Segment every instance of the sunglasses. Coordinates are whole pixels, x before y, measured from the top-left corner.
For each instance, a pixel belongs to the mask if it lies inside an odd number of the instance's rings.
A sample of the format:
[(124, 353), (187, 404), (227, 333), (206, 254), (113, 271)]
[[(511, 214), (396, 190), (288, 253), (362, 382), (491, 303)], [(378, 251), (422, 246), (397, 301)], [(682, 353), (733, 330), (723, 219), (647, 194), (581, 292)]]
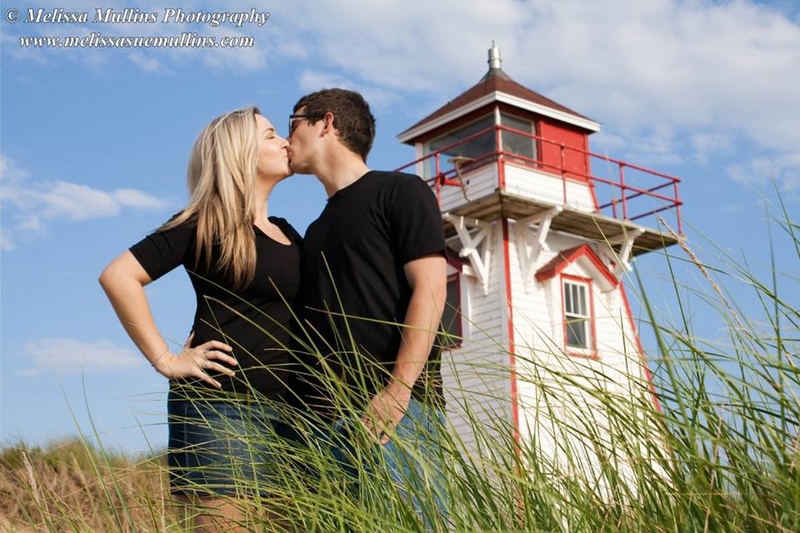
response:
[(289, 117), (289, 135), (291, 136), (295, 129), (295, 120), (300, 119), (307, 119), (318, 120), (324, 118), (324, 114), (291, 114)]

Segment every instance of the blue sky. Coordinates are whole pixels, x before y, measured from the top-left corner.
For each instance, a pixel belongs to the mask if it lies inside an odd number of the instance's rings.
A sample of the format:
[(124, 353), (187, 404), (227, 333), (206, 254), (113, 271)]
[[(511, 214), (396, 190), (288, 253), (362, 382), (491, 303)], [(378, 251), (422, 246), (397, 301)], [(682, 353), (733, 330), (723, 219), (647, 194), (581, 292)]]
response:
[[(28, 8), (94, 13), (95, 8), (136, 9), (161, 16), (173, 5), (154, 2), (61, 2), (5, 2), (2, 8), (0, 182), (0, 443), (44, 443), (81, 432), (100, 435), (107, 446), (135, 452), (165, 445), (164, 408), (166, 382), (150, 368), (125, 335), (96, 280), (106, 263), (178, 210), (186, 200), (184, 175), (187, 155), (197, 133), (214, 116), (242, 105), (257, 104), (285, 135), (286, 117), (299, 96), (322, 87), (343, 86), (361, 91), (372, 103), (378, 122), (378, 136), (369, 163), (372, 168), (394, 168), (413, 160), (413, 151), (394, 136), (478, 81), (486, 70), (487, 50), (494, 39), (502, 52), (504, 70), (517, 81), (601, 123), (602, 130), (590, 138), (592, 150), (680, 177), (688, 243), (712, 254), (711, 242), (737, 256), (744, 250), (756, 270), (767, 263), (767, 224), (763, 196), (778, 186), (791, 213), (798, 213), (800, 158), (800, 6), (793, 0), (757, 1), (496, 0), (269, 2), (183, 2), (184, 12), (270, 12), (269, 20), (260, 27), (253, 23), (212, 25), (200, 22), (110, 23), (9, 23), (8, 9), (17, 8), (25, 20)], [(93, 32), (109, 36), (172, 36), (191, 31), (202, 37), (252, 36), (256, 46), (249, 48), (85, 48), (37, 49), (20, 46), (20, 36), (83, 36)], [(192, 294), (184, 272), (175, 271), (147, 289), (158, 323), (168, 338), (181, 343), (188, 333), (193, 310)], [(313, 177), (299, 175), (281, 184), (270, 202), (270, 213), (288, 218), (302, 233), (324, 205), (324, 192)], [(663, 257), (637, 259), (636, 265), (653, 292), (665, 292)], [(720, 335), (718, 322), (699, 320), (697, 334), (710, 338)], [(795, 253), (776, 248), (778, 264)]]

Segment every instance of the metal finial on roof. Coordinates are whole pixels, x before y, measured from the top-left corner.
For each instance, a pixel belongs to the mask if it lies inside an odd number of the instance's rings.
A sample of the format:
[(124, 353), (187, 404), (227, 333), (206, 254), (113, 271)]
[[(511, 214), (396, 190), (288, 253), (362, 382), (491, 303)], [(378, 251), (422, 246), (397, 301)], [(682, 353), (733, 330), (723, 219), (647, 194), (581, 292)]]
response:
[(500, 54), (500, 50), (495, 44), (493, 39), (492, 46), (488, 52), (488, 61), (490, 70), (500, 70), (502, 61)]

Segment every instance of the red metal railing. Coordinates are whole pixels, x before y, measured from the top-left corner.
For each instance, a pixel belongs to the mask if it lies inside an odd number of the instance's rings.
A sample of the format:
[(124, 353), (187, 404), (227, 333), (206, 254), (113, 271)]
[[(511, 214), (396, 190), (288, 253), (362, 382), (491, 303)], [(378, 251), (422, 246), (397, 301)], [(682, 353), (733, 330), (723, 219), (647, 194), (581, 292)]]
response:
[[(618, 219), (633, 221), (656, 227), (667, 225), (682, 235), (682, 225), (680, 213), (682, 202), (679, 197), (679, 178), (606, 156), (572, 147), (529, 133), (504, 126), (496, 125), (483, 130), (400, 167), (398, 171), (413, 171), (420, 163), (424, 167), (423, 176), (433, 188), (439, 198), (443, 187), (462, 186), (457, 169), (447, 160), (460, 153), (469, 152), (470, 143), (487, 134), (493, 133), (493, 148), (483, 153), (471, 155), (466, 163), (459, 168), (466, 180), (472, 171), (493, 163), (518, 165), (562, 178), (563, 204), (569, 203), (569, 191), (567, 185), (570, 181), (588, 184), (598, 213)], [(502, 146), (502, 135), (504, 131), (516, 135), (529, 138), (536, 148), (533, 158), (504, 150)], [(541, 156), (547, 146), (556, 147), (559, 152), (558, 162)], [(585, 161), (586, 172), (573, 168), (567, 168), (568, 162)], [(597, 172), (599, 166), (603, 172)]]

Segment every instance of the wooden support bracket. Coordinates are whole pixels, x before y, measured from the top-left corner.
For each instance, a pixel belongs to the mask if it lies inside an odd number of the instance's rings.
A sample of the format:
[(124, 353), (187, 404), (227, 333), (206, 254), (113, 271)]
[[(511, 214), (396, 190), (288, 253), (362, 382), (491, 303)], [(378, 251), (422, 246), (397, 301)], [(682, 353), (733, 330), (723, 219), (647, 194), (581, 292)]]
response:
[(445, 213), (441, 217), (454, 225), (462, 246), (459, 255), (468, 259), (472, 268), (473, 273), (482, 286), (485, 295), (488, 294), (492, 241), (492, 233), (494, 229), (494, 224), (476, 219)]
[[(530, 291), (533, 286), (534, 270), (536, 263), (541, 252), (550, 250), (547, 240), (552, 220), (563, 210), (563, 206), (555, 206), (547, 210), (532, 216), (521, 219), (515, 220), (515, 232), (520, 266), (526, 292)], [(533, 231), (529, 231), (530, 226), (535, 224), (539, 226)]]

